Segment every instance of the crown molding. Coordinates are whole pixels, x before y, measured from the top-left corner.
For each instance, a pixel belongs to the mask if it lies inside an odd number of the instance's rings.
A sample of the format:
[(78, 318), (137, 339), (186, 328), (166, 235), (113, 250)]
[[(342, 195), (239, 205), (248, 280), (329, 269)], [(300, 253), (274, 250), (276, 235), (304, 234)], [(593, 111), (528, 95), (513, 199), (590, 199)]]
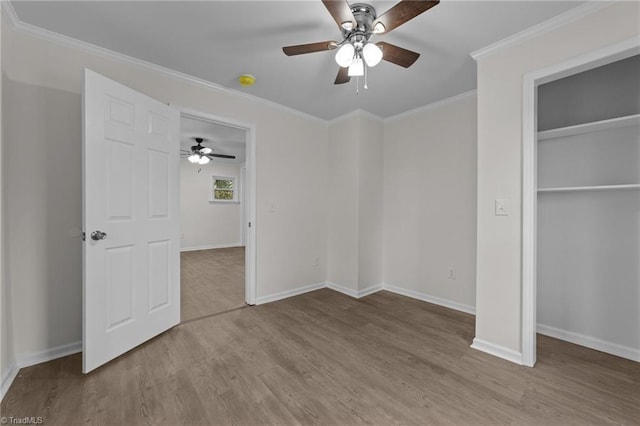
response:
[(474, 89), (469, 91), (458, 94), (438, 101), (403, 112), (396, 115), (391, 116), (384, 119), (385, 124), (399, 120), (418, 113), (423, 112), (444, 106), (467, 98), (472, 97), (477, 95), (477, 91), (478, 90)]
[(9, 24), (11, 28), (15, 30), (17, 23), (20, 22), (13, 6), (9, 0), (0, 0), (2, 16), (6, 18), (7, 23)]
[(341, 115), (335, 118), (328, 120), (328, 124), (333, 124), (349, 119), (360, 117), (365, 117), (383, 123), (384, 119), (374, 114), (362, 109), (356, 109)]
[(612, 5), (615, 1), (603, 1), (589, 0), (588, 2), (569, 10), (566, 12), (556, 16), (487, 46), (470, 53), (470, 56), (477, 61), (493, 54), (499, 51), (522, 43), (527, 40), (551, 31)]
[(307, 119), (326, 125), (328, 121), (324, 119), (254, 95), (228, 88), (200, 78), (117, 52), (83, 41), (32, 25), (21, 21), (15, 11), (9, 0), (0, 0), (2, 4), (2, 13), (14, 31), (31, 36), (66, 47), (76, 49), (86, 53), (109, 59), (118, 61), (156, 72), (173, 79), (206, 87), (208, 89), (230, 95), (234, 95), (250, 101), (258, 103)]

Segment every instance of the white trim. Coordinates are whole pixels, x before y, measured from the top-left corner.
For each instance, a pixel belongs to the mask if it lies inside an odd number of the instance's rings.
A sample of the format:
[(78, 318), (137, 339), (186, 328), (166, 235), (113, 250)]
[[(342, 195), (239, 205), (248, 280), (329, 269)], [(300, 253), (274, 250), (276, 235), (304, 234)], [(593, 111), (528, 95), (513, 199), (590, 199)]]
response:
[(536, 180), (537, 124), (537, 101), (536, 97), (538, 85), (632, 56), (640, 52), (640, 35), (622, 41), (576, 57), (555, 65), (528, 73), (523, 76), (522, 141), (522, 165), (523, 169), (522, 184), (522, 286), (522, 317), (521, 322), (522, 360), (524, 365), (533, 366), (536, 360), (536, 257), (537, 247), (536, 236), (537, 184)]
[(382, 284), (378, 285), (370, 286), (364, 289), (360, 290), (354, 290), (332, 282), (327, 282), (326, 287), (330, 289), (344, 294), (353, 298), (359, 299), (383, 290), (384, 290), (384, 286)]
[(473, 89), (432, 103), (422, 106), (385, 118), (384, 121), (385, 124), (416, 114), (445, 106), (452, 103), (465, 99), (468, 97), (475, 96), (477, 95), (477, 90)]
[(470, 53), (470, 56), (476, 61), (499, 51), (522, 43), (530, 39), (551, 31), (575, 21), (611, 5), (614, 2), (604, 2), (591, 0), (581, 5), (517, 33)]
[(472, 348), (509, 361), (519, 365), (524, 365), (523, 360), (522, 354), (520, 352), (501, 346), (476, 338), (474, 338), (471, 347)]
[[(246, 131), (246, 146), (245, 150), (246, 158), (246, 176), (243, 185), (245, 202), (242, 207), (244, 223), (240, 226), (246, 226), (247, 231), (244, 235), (246, 251), (245, 256), (245, 302), (250, 305), (255, 304), (258, 292), (257, 271), (257, 259), (256, 222), (257, 184), (256, 161), (256, 128), (255, 124), (243, 122), (198, 111), (193, 109), (171, 104), (170, 106), (178, 110), (181, 117), (186, 117), (208, 121), (240, 129)], [(247, 226), (251, 222), (251, 227)]]
[(77, 39), (38, 27), (21, 21), (16, 14), (14, 9), (9, 1), (2, 1), (2, 9), (6, 14), (14, 31), (30, 35), (62, 46), (77, 49), (101, 57), (125, 62), (129, 64), (152, 70), (171, 78), (204, 86), (212, 90), (227, 94), (231, 94), (278, 109), (303, 118), (326, 124), (327, 120), (312, 115), (289, 107), (248, 93), (222, 86), (218, 84), (184, 73), (139, 59)]
[(23, 368), (42, 363), (50, 361), (55, 359), (82, 352), (82, 341), (78, 341), (72, 343), (58, 346), (40, 351), (28, 353), (17, 357), (17, 364), (18, 368)]
[(4, 1), (0, 1), (2, 15), (6, 18), (7, 23), (10, 25), (13, 30), (15, 30), (17, 26), (20, 21), (11, 2), (7, 0), (8, 1), (2, 0)]
[(185, 252), (205, 250), (215, 249), (228, 248), (238, 247), (242, 247), (242, 243), (227, 243), (225, 244), (217, 244), (198, 246), (184, 247), (180, 248), (180, 252)]
[(327, 282), (326, 287), (330, 289), (341, 293), (351, 297), (354, 298), (358, 298), (358, 294), (357, 290), (354, 290), (350, 288), (331, 282)]
[(357, 298), (362, 298), (378, 292), (384, 290), (384, 286), (381, 284), (379, 285), (374, 285), (358, 291), (358, 295)]
[(362, 109), (356, 109), (341, 115), (332, 119), (327, 121), (328, 124), (334, 124), (342, 121), (348, 119), (360, 117), (366, 117), (383, 123), (385, 119), (367, 111)]
[(640, 126), (640, 114), (636, 114), (627, 116), (575, 125), (543, 131), (539, 131), (537, 136), (539, 141), (550, 140), (565, 137), (601, 131), (617, 128)]
[(19, 372), (19, 369), (15, 361), (10, 368), (3, 374), (1, 386), (0, 391), (0, 402), (1, 402), (11, 386), (17, 376)]
[(463, 304), (446, 299), (418, 292), (387, 284), (383, 284), (383, 289), (390, 292), (441, 306), (459, 311), (470, 314), (475, 315), (475, 307)]
[(529, 79), (525, 76), (523, 83), (523, 117), (528, 117), (532, 119), (523, 119), (522, 188), (522, 269), (521, 273), (522, 287), (522, 311), (521, 338), (522, 364), (533, 368), (536, 362), (537, 346), (535, 328), (537, 311), (536, 300), (537, 230), (536, 232), (537, 214), (537, 94), (535, 81)]
[(558, 339), (596, 350), (638, 362), (640, 362), (640, 349), (633, 348), (606, 341), (578, 333), (572, 332), (541, 324), (537, 324), (537, 333)]
[(255, 300), (255, 305), (260, 305), (288, 298), (310, 292), (325, 288), (327, 286), (325, 282), (321, 282), (323, 283), (318, 283), (280, 292), (269, 295), (257, 297)]

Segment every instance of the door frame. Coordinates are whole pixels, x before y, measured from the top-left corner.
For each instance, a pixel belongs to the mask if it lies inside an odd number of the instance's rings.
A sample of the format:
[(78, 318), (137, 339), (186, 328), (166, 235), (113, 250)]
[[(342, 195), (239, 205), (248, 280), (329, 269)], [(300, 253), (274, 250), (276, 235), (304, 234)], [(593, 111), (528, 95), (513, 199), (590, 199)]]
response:
[(522, 188), (522, 317), (521, 325), (522, 347), (522, 365), (533, 367), (536, 361), (536, 342), (537, 324), (536, 313), (537, 283), (536, 279), (537, 257), (537, 86), (636, 55), (640, 53), (640, 37), (636, 36), (618, 43), (579, 56), (558, 64), (525, 74), (523, 81), (523, 114), (522, 157), (523, 165)]
[(257, 291), (256, 258), (256, 201), (257, 197), (256, 174), (256, 141), (254, 124), (214, 115), (172, 104), (171, 106), (179, 111), (181, 119), (185, 117), (244, 130), (246, 137), (246, 178), (242, 186), (241, 196), (244, 202), (242, 206), (242, 225), (246, 241), (245, 246), (245, 302), (249, 305), (255, 305)]

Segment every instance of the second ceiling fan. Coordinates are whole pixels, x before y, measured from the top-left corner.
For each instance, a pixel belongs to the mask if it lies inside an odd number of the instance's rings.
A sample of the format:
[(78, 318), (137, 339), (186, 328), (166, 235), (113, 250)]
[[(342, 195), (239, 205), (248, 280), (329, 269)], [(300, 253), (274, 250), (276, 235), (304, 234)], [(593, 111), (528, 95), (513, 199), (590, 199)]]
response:
[(373, 67), (383, 60), (408, 68), (417, 60), (420, 54), (385, 42), (374, 43), (369, 41), (370, 36), (387, 33), (438, 4), (439, 0), (424, 1), (408, 0), (403, 0), (398, 3), (378, 17), (375, 10), (371, 5), (364, 3), (355, 3), (351, 5), (345, 0), (321, 0), (342, 31), (342, 41), (327, 41), (283, 47), (284, 53), (289, 56), (338, 49), (335, 58), (340, 68), (333, 84), (341, 84), (349, 82), (351, 77), (364, 75), (366, 66)]

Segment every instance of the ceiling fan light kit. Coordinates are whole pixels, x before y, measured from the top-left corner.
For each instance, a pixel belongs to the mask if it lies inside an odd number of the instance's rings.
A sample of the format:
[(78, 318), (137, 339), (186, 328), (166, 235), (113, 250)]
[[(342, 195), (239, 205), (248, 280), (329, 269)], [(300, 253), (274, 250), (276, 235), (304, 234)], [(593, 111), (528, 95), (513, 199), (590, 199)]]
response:
[(362, 58), (358, 57), (356, 57), (351, 63), (348, 68), (348, 75), (349, 77), (358, 76), (363, 76), (364, 74), (364, 64)]
[(438, 4), (440, 0), (402, 0), (379, 17), (371, 5), (364, 3), (355, 3), (351, 5), (345, 0), (321, 0), (341, 30), (343, 38), (342, 42), (330, 41), (283, 47), (284, 53), (289, 56), (338, 49), (335, 55), (335, 60), (340, 68), (334, 84), (341, 84), (349, 82), (351, 77), (366, 76), (366, 68), (375, 67), (382, 59), (408, 69), (417, 60), (420, 54), (385, 42), (372, 43), (370, 36), (387, 33)]
[(199, 137), (194, 137), (193, 139), (197, 145), (191, 146), (190, 151), (182, 151), (181, 155), (186, 156), (188, 161), (194, 164), (204, 165), (210, 162), (211, 159), (215, 157), (220, 158), (234, 159), (237, 157), (233, 155), (219, 154), (213, 153), (212, 149), (208, 147), (203, 147), (202, 144), (206, 139)]

